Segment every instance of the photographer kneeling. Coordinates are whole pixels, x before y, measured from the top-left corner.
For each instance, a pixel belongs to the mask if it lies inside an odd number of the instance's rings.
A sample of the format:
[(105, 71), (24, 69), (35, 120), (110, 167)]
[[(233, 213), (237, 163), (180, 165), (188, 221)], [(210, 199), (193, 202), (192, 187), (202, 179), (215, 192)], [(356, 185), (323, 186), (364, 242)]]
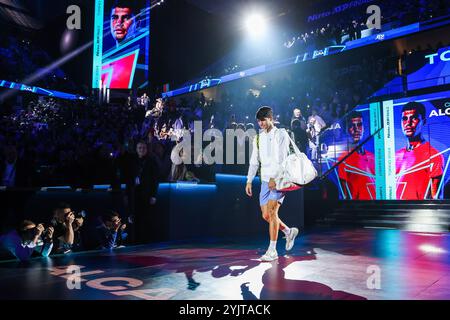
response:
[(97, 249), (111, 249), (123, 246), (123, 242), (127, 237), (127, 232), (125, 234), (126, 224), (122, 224), (121, 219), (119, 213), (114, 211), (110, 211), (102, 216), (100, 225), (96, 229)]
[(4, 235), (0, 236), (0, 246), (9, 252), (21, 261), (26, 261), (30, 259), (35, 251), (43, 257), (48, 257), (53, 247), (52, 239), (54, 230), (51, 226), (46, 229), (42, 223), (37, 225), (33, 222), (28, 220), (23, 220), (17, 228)]
[(80, 246), (81, 242), (80, 234), (80, 229), (84, 222), (84, 218), (85, 216), (84, 212), (77, 214), (71, 209), (70, 205), (65, 203), (61, 203), (54, 211), (52, 222), (55, 230), (54, 232), (53, 239), (55, 243), (55, 248), (54, 253), (58, 254), (65, 253), (63, 254), (69, 253)]

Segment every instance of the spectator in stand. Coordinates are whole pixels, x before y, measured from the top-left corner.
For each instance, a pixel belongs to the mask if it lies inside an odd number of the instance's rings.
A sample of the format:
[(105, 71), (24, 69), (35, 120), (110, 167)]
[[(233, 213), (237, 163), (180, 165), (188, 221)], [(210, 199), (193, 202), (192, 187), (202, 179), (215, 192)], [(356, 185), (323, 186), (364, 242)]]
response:
[(299, 120), (301, 125), (301, 128), (304, 130), (306, 130), (306, 120), (303, 116), (302, 112), (300, 108), (295, 108), (293, 111), (292, 117), (291, 120), (291, 127), (292, 129), (292, 124), (294, 120)]
[(25, 203), (32, 193), (22, 189), (32, 187), (32, 179), (33, 175), (30, 158), (25, 160), (25, 157), (19, 158), (17, 147), (14, 145), (5, 145), (4, 148), (0, 148), (2, 152), (3, 158), (0, 154), (0, 186), (6, 186), (8, 189), (2, 193), (0, 201), (2, 205), (2, 218), (0, 222), (1, 229), (8, 227), (16, 226), (24, 218), (23, 213), (25, 209)]
[[(300, 151), (306, 154), (307, 152), (308, 136), (302, 124), (301, 120), (297, 119), (294, 119), (291, 123), (291, 130), (294, 136), (293, 139), (295, 142)], [(305, 123), (305, 127), (306, 129), (306, 125)]]
[(146, 111), (148, 109), (150, 101), (150, 99), (147, 94), (148, 93), (144, 93), (140, 98), (140, 105), (144, 107)]
[(322, 129), (326, 127), (327, 125), (323, 119), (318, 114), (317, 108), (313, 108), (311, 116), (308, 119), (308, 123), (310, 124), (312, 123), (314, 127), (316, 132), (319, 133), (323, 130)]
[(169, 178), (169, 182), (173, 182), (182, 181), (186, 180), (187, 168), (184, 162), (185, 158), (183, 158), (187, 155), (182, 148), (178, 149), (176, 146), (172, 151), (171, 156), (172, 166), (170, 172)]
[(320, 142), (319, 137), (321, 130), (327, 126), (324, 121), (318, 114), (317, 109), (314, 108), (311, 115), (308, 120), (308, 127), (306, 131), (308, 136), (309, 143), (309, 147), (311, 151), (310, 157), (314, 161), (318, 161), (318, 151), (320, 147)]
[(1, 178), (0, 185), (5, 186), (11, 188), (30, 187), (32, 183), (31, 182), (32, 173), (28, 164), (23, 160), (18, 158), (18, 151), (16, 146), (11, 145), (3, 147), (3, 158), (0, 159), (0, 168)]

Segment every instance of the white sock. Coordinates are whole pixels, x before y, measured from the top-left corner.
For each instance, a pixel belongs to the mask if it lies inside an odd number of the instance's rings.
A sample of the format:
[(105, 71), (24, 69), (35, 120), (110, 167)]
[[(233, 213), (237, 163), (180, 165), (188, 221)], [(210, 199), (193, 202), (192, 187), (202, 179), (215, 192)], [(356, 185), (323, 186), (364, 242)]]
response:
[(276, 245), (277, 241), (270, 241), (269, 250), (276, 250)]
[(288, 236), (289, 236), (291, 229), (288, 227), (286, 227), (286, 228), (282, 230), (285, 235)]

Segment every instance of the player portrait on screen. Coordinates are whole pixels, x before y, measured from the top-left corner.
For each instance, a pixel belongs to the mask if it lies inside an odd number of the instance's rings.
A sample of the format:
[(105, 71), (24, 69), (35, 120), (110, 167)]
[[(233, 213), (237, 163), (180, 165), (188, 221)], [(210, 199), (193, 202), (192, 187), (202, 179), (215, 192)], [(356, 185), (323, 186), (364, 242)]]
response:
[(406, 139), (406, 146), (396, 152), (397, 200), (412, 200), (435, 199), (438, 197), (438, 190), (443, 174), (443, 156), (425, 140), (422, 133), (426, 120), (426, 110), (423, 104), (416, 102), (410, 102), (403, 106), (401, 114), (401, 123), (402, 131)]
[(110, 25), (111, 30), (111, 34), (116, 42), (116, 46), (118, 46), (122, 43), (132, 38), (136, 35), (136, 30), (138, 29), (139, 19), (135, 19), (138, 12), (136, 7), (132, 3), (132, 1), (116, 0), (113, 5), (111, 10)]
[(94, 76), (93, 85), (96, 89), (100, 85), (109, 89), (129, 89), (142, 87), (148, 84), (149, 64), (150, 24), (150, 0), (105, 0), (103, 8), (103, 25), (102, 34), (96, 33), (95, 42), (102, 41), (101, 54), (94, 52), (94, 71), (98, 73), (98, 64), (101, 59), (101, 68), (99, 81)]
[[(372, 200), (376, 198), (375, 189), (375, 181), (374, 177), (375, 171), (375, 161), (374, 154), (365, 149), (362, 145), (342, 163), (338, 167), (339, 182), (343, 191), (345, 199), (360, 200)], [(351, 150), (359, 146), (364, 135), (363, 113), (355, 111), (350, 114), (348, 118), (348, 133), (351, 139)], [(346, 151), (338, 160), (338, 162), (345, 158), (349, 154)]]

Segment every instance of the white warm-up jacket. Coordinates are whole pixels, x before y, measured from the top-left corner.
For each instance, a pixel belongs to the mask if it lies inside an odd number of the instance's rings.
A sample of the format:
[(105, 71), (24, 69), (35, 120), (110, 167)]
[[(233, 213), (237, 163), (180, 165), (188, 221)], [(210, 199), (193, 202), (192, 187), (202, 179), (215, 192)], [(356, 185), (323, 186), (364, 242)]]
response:
[(276, 179), (282, 174), (282, 164), (289, 154), (290, 140), (287, 131), (284, 129), (280, 129), (273, 127), (269, 133), (262, 131), (259, 134), (259, 151), (257, 145), (257, 137), (255, 136), (253, 140), (253, 146), (247, 178), (248, 183), (252, 182), (258, 171), (260, 164), (261, 166), (261, 181), (268, 182), (272, 178)]

